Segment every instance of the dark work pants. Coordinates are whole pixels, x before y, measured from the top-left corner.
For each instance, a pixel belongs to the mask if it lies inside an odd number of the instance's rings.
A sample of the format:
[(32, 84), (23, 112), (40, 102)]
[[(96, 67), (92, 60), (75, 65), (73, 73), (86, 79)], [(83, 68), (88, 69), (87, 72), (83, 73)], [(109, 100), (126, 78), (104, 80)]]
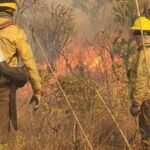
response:
[(150, 100), (146, 100), (148, 101), (144, 101), (141, 107), (141, 112), (139, 118), (139, 123), (140, 129), (142, 140), (142, 142), (143, 150), (150, 150)]
[(9, 134), (8, 128), (9, 130), (9, 106), (10, 92), (10, 88), (6, 87), (2, 88), (1, 86), (0, 89), (0, 144), (7, 143)]

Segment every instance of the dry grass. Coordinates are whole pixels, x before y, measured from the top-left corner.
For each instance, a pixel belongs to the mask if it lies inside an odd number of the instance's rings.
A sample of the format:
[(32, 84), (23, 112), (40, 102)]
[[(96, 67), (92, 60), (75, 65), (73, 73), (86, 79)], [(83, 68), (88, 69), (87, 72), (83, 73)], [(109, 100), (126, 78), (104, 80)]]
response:
[[(48, 77), (44, 83), (44, 87), (43, 91), (45, 92), (42, 101), (41, 109), (36, 112), (33, 112), (31, 106), (30, 108), (28, 104), (24, 104), (22, 108), (19, 112), (19, 124), (20, 128), (16, 135), (16, 139), (15, 144), (10, 142), (9, 149), (20, 150), (30, 150), (34, 149), (39, 150), (87, 150), (89, 149), (74, 119), (70, 110), (65, 102), (64, 98), (61, 93), (53, 79), (48, 80)], [(72, 105), (80, 120), (95, 150), (122, 150), (127, 148), (118, 130), (113, 122), (111, 118), (98, 98), (95, 91), (95, 88), (98, 88), (92, 80), (81, 76), (68, 76), (66, 77), (62, 77), (59, 79), (70, 100)], [(128, 139), (131, 145), (135, 146), (134, 145), (137, 139), (135, 138), (136, 128), (135, 123), (132, 117), (128, 115), (126, 103), (122, 104), (118, 107), (118, 102), (114, 99), (112, 110), (117, 120)], [(103, 96), (106, 97), (106, 91), (105, 86), (102, 91)], [(122, 95), (118, 95), (118, 99), (120, 96), (120, 102), (124, 99)], [(22, 99), (21, 103), (25, 101)]]

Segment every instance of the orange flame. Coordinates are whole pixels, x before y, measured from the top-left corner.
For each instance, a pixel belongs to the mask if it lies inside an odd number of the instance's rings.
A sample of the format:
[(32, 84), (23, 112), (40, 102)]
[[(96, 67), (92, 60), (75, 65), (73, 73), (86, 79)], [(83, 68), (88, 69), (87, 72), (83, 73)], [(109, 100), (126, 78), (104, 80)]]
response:
[(111, 70), (112, 62), (111, 57), (108, 51), (104, 49), (100, 48), (99, 49), (92, 47), (84, 48), (80, 46), (72, 46), (71, 49), (72, 50), (69, 54), (69, 52), (64, 52), (64, 54), (59, 56), (58, 60), (56, 62), (56, 69), (57, 75), (63, 75), (68, 74), (70, 73), (70, 69), (74, 70), (82, 64), (89, 72), (93, 73), (98, 71), (103, 72)]

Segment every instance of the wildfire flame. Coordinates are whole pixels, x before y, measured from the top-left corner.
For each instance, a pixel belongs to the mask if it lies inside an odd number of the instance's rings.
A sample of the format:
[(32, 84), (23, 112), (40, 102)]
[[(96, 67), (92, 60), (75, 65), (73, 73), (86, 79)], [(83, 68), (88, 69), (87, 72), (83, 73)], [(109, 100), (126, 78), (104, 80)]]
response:
[(75, 46), (71, 47), (71, 52), (64, 52), (64, 55), (60, 55), (56, 62), (56, 69), (57, 75), (63, 75), (68, 74), (70, 73), (70, 69), (75, 70), (80, 66), (82, 65), (85, 68), (90, 72), (93, 73), (98, 71), (103, 72), (107, 70), (111, 70), (112, 66), (112, 60), (110, 55), (108, 51), (104, 49), (100, 48), (99, 49), (91, 46), (89, 47), (84, 48), (79, 46)]

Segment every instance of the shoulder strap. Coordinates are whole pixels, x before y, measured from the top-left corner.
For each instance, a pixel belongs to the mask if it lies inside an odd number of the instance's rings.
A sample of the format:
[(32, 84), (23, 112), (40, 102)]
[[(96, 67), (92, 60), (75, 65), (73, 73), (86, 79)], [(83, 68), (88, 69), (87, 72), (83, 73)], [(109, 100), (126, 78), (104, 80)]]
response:
[(12, 25), (15, 25), (12, 21), (8, 21), (2, 24), (0, 24), (0, 30), (4, 29)]
[(8, 64), (10, 64), (12, 62), (13, 58), (17, 56), (17, 52), (9, 59)]

